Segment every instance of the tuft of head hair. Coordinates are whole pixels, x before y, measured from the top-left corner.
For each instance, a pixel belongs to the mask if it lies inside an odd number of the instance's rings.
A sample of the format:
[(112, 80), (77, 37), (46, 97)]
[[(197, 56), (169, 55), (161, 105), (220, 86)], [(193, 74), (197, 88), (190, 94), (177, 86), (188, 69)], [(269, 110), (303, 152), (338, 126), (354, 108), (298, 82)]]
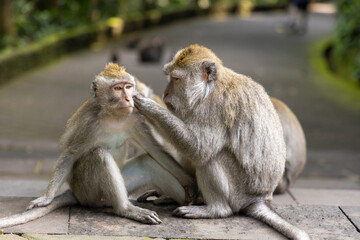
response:
[(221, 60), (209, 49), (203, 46), (197, 44), (193, 44), (184, 49), (180, 50), (175, 57), (175, 64), (180, 67), (183, 68), (192, 64), (201, 62), (206, 61), (214, 62), (218, 65), (222, 64)]
[(108, 63), (105, 67), (105, 69), (97, 76), (100, 76), (112, 79), (120, 79), (121, 75), (125, 72), (125, 67), (119, 65), (115, 63)]

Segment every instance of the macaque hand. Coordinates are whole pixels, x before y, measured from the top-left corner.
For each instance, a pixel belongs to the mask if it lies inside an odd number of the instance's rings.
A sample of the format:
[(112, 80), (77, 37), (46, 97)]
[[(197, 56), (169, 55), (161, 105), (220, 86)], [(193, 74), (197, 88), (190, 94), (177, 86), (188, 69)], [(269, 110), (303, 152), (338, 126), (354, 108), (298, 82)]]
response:
[(29, 207), (28, 205), (27, 210), (29, 210), (35, 207), (42, 207), (46, 206), (50, 204), (54, 198), (52, 197), (46, 196), (48, 195), (44, 195), (30, 202)]
[(142, 113), (147, 109), (151, 108), (157, 104), (152, 100), (141, 95), (142, 94), (138, 94), (133, 96), (134, 103), (136, 108)]

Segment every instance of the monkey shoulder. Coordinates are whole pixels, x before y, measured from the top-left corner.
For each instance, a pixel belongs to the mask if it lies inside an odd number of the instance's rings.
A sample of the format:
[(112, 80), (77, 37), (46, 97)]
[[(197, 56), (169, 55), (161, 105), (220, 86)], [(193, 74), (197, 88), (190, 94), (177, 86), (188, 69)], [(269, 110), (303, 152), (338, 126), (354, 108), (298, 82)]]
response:
[(227, 87), (223, 94), (225, 110), (232, 109), (239, 111), (246, 111), (242, 114), (257, 114), (265, 109), (271, 111), (275, 114), (275, 109), (274, 109), (269, 96), (266, 91), (264, 87), (259, 83), (254, 80), (250, 77), (240, 74), (236, 74), (229, 82)]
[(69, 151), (69, 149), (76, 149), (83, 145), (88, 144), (88, 142), (93, 140), (92, 137), (96, 132), (98, 124), (97, 116), (98, 110), (93, 105), (89, 99), (80, 106), (75, 112), (68, 120), (65, 126), (64, 131), (60, 138), (59, 144), (59, 148), (61, 152), (65, 150)]

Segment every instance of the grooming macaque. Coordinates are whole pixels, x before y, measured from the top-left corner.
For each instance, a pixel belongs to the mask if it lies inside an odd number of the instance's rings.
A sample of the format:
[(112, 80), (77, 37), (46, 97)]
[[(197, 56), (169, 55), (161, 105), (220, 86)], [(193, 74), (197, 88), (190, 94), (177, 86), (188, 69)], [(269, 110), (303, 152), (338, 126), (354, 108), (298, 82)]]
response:
[[(299, 122), (294, 113), (290, 110), (288, 106), (277, 98), (271, 97), (271, 100), (280, 119), (281, 125), (283, 130), (283, 134), (286, 146), (286, 155), (285, 170), (283, 176), (275, 190), (273, 194), (281, 194), (288, 190), (290, 186), (294, 183), (299, 175), (302, 171), (305, 165), (306, 161), (306, 142), (303, 130)], [(177, 157), (179, 163), (188, 173), (193, 175), (194, 171), (193, 166), (183, 161)], [(162, 145), (165, 144), (164, 148), (167, 149), (171, 146), (165, 143), (168, 143), (162, 139), (160, 141)], [(158, 99), (151, 98), (156, 102), (163, 105), (162, 100), (161, 103)], [(171, 154), (176, 156), (176, 152), (170, 149)], [(145, 200), (144, 196), (139, 199)], [(155, 196), (159, 193), (154, 192)]]
[[(40, 217), (57, 208), (78, 203), (84, 206), (97, 207), (111, 207), (116, 215), (149, 224), (158, 224), (162, 222), (155, 212), (134, 206), (128, 199), (127, 191), (134, 191), (144, 185), (150, 183), (181, 204), (185, 204), (186, 194), (185, 189), (191, 188), (193, 181), (169, 155), (163, 151), (153, 138), (143, 116), (132, 110), (134, 106), (133, 97), (136, 85), (134, 77), (126, 72), (124, 68), (111, 63), (96, 77), (92, 84), (91, 96), (75, 113), (68, 121), (59, 145), (60, 155), (57, 161), (53, 175), (43, 196), (36, 199), (31, 202), (26, 212), (0, 219), (0, 227), (24, 223)], [(127, 141), (131, 140), (146, 152), (125, 164), (127, 153)], [(72, 190), (55, 198), (56, 193), (66, 180)], [(125, 183), (119, 169), (124, 169), (123, 173), (127, 178)]]
[(294, 239), (310, 239), (307, 233), (288, 223), (271, 209), (272, 194), (283, 175), (285, 165), (286, 151), (282, 128), (279, 118), (271, 101), (264, 89), (250, 78), (239, 74), (224, 66), (221, 61), (210, 49), (197, 45), (191, 45), (177, 53), (172, 61), (164, 66), (164, 71), (169, 77), (169, 83), (165, 91), (163, 98), (170, 112), (150, 99), (138, 95), (134, 96), (135, 107), (139, 110), (161, 135), (164, 139), (172, 144), (183, 158), (192, 163), (195, 168), (196, 180), (206, 205), (202, 206), (183, 206), (176, 209), (173, 214), (180, 217), (191, 218), (210, 218), (227, 217), (236, 213), (244, 213), (269, 225), (289, 238)]
[(293, 112), (281, 101), (275, 98), (270, 98), (280, 119), (283, 131), (283, 134), (286, 146), (286, 157), (285, 170), (283, 176), (275, 190), (274, 194), (280, 194), (285, 192), (296, 180), (298, 176), (304, 168), (306, 161), (306, 142), (303, 130), (299, 122)]

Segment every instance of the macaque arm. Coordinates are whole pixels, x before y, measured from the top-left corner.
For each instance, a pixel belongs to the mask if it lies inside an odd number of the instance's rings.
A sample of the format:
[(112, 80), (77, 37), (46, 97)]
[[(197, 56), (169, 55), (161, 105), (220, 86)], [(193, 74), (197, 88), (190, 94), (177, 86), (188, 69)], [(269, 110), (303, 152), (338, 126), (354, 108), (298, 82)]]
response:
[(168, 141), (175, 146), (177, 150), (181, 152), (181, 154), (189, 157), (190, 158), (200, 159), (202, 156), (195, 156), (198, 152), (198, 147), (195, 143), (199, 142), (196, 139), (196, 135), (190, 131), (184, 122), (164, 108), (152, 100), (141, 96), (139, 94), (134, 97), (135, 106), (139, 111), (140, 113), (144, 115), (151, 124), (153, 124), (157, 131)]
[(69, 154), (61, 154), (58, 159), (51, 179), (44, 194), (40, 197), (30, 202), (29, 206), (27, 208), (28, 210), (33, 208), (36, 207), (46, 206), (50, 204), (54, 198), (57, 192), (66, 180), (70, 173), (72, 169), (73, 165), (75, 161), (75, 158), (73, 154), (67, 153)]

